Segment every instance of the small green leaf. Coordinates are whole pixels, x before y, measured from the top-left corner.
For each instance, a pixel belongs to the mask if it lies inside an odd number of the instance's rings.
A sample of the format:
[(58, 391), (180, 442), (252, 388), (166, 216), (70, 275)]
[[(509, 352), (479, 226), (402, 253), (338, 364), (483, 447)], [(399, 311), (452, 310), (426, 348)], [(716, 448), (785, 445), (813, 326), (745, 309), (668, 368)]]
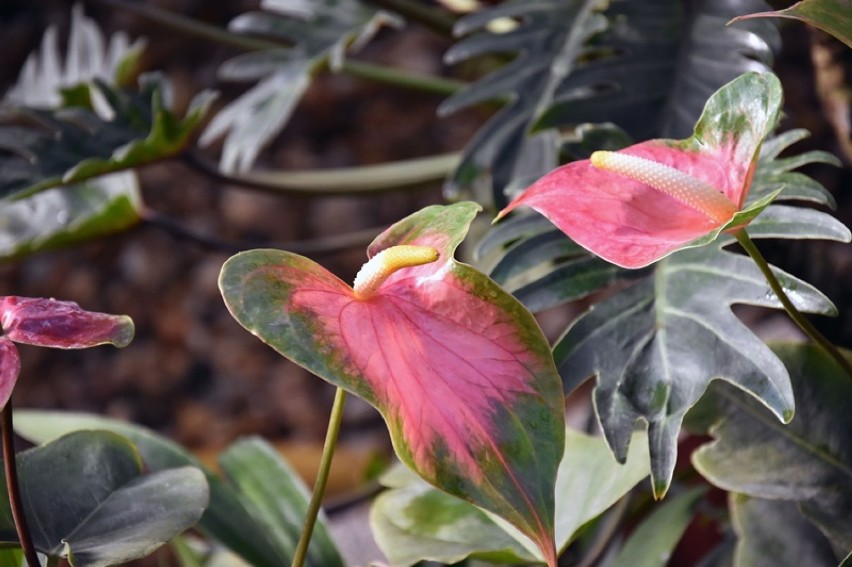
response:
[(665, 501), (635, 530), (614, 560), (605, 567), (663, 567), (667, 565), (672, 552), (693, 518), (697, 505), (706, 492), (704, 487), (693, 489)]
[[(142, 464), (138, 453), (129, 441), (112, 432), (81, 431), (69, 434), (43, 446), (23, 452), (17, 458), (21, 492), (25, 513), (30, 521), (34, 543), (39, 552), (52, 556), (66, 556), (74, 566), (97, 567), (116, 564), (144, 556), (196, 523), (208, 504), (208, 488), (202, 473), (191, 467), (172, 469), (142, 476)], [(13, 525), (9, 523), (9, 514), (3, 513), (0, 533), (5, 541), (17, 542)]]
[(0, 551), (0, 567), (22, 567), (24, 564), (24, 558), (22, 550), (19, 548), (2, 548)]
[(199, 530), (220, 542), (257, 567), (278, 567), (290, 561), (290, 557), (282, 557), (265, 536), (261, 524), (257, 522), (242, 503), (234, 489), (206, 468), (193, 456), (177, 444), (143, 427), (98, 416), (78, 413), (31, 410), (15, 410), (15, 429), (22, 437), (37, 443), (46, 443), (66, 433), (83, 429), (99, 429), (113, 431), (129, 439), (136, 445), (146, 466), (152, 471), (156, 471), (189, 465), (200, 469), (205, 472), (210, 489), (210, 504), (197, 526)]
[(731, 23), (738, 22), (754, 18), (776, 17), (797, 19), (823, 30), (852, 48), (852, 4), (847, 0), (803, 0), (788, 8), (781, 10), (751, 14), (734, 18)]
[(739, 536), (735, 557), (736, 565), (752, 567), (835, 567), (837, 560), (829, 542), (817, 528), (803, 517), (797, 505), (793, 502), (781, 500), (769, 500), (751, 497), (741, 494), (731, 494), (731, 500), (733, 524)]
[[(263, 534), (277, 549), (280, 556), (292, 558), (303, 527), (308, 508), (309, 492), (297, 474), (275, 451), (269, 444), (256, 437), (240, 441), (230, 446), (218, 459), (223, 472), (235, 488), (238, 496), (248, 511), (263, 528)], [(321, 517), (315, 526), (307, 558), (308, 564), (323, 567), (343, 566), (343, 561), (330, 536), (324, 521)]]
[(795, 418), (786, 426), (779, 424), (759, 403), (728, 388), (714, 388), (714, 400), (722, 416), (709, 432), (716, 440), (693, 453), (693, 462), (702, 475), (721, 488), (759, 498), (786, 500), (797, 503), (803, 515), (820, 529), (833, 543), (838, 550), (852, 551), (852, 444), (852, 418), (849, 409), (852, 398), (852, 382), (830, 357), (815, 345), (775, 345), (774, 350), (787, 367), (798, 404)]

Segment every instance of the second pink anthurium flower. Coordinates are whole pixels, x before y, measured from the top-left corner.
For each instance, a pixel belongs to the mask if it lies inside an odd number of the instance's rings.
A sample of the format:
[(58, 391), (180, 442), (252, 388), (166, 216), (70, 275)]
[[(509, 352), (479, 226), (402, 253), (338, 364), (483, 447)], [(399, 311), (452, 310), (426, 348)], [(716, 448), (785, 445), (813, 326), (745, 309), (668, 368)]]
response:
[(5, 407), (11, 395), (20, 372), (20, 359), (15, 343), (63, 349), (80, 349), (105, 344), (123, 347), (130, 343), (134, 334), (133, 320), (126, 316), (86, 311), (73, 302), (42, 298), (32, 298), (13, 296), (0, 297), (0, 326), (2, 330), (0, 337), (0, 408)]
[(762, 142), (775, 126), (782, 101), (781, 82), (772, 74), (747, 73), (721, 88), (707, 103), (692, 137), (685, 140), (653, 140), (637, 144), (616, 152), (595, 152), (590, 159), (569, 163), (542, 177), (500, 213), (498, 219), (523, 204), (541, 213), (576, 242), (598, 256), (622, 267), (635, 268), (646, 266), (679, 249), (706, 244), (716, 238), (720, 232), (744, 226), (771, 202), (777, 192), (745, 206)]
[(310, 259), (279, 250), (255, 250), (238, 254), (224, 264), (219, 285), (230, 312), (246, 328), (288, 358), (330, 382), (365, 399), (380, 411), (387, 423), (398, 457), (430, 483), (505, 518), (537, 543), (547, 564), (555, 565), (554, 533), (554, 482), (564, 443), (563, 390), (547, 343), (530, 313), (488, 277), (452, 258), (480, 207), (470, 202), (425, 208), (389, 228), (368, 247), (369, 261), (356, 278), (354, 289)]

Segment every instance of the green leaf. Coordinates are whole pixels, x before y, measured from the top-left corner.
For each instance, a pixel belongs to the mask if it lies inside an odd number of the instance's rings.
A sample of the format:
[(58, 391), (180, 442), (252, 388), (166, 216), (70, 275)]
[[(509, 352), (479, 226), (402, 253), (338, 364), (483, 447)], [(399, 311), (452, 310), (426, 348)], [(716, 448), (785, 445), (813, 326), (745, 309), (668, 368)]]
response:
[[(392, 480), (384, 477), (381, 482), (392, 487), (377, 498), (371, 510), (371, 522), (377, 542), (393, 564), (409, 565), (425, 559), (453, 564), (468, 557), (495, 562), (528, 562), (540, 557), (531, 542), (516, 530), (463, 501), (430, 488), (411, 475), (407, 478), (397, 473)], [(558, 550), (563, 551), (574, 538), (581, 527), (608, 509), (649, 473), (647, 446), (644, 433), (637, 433), (634, 448), (624, 466), (615, 462), (603, 439), (568, 429), (566, 433), (566, 450), (558, 471), (556, 490), (556, 533)]]
[(830, 357), (817, 347), (804, 345), (775, 345), (774, 350), (787, 367), (798, 403), (795, 419), (787, 426), (778, 424), (766, 410), (752, 400), (728, 389), (714, 389), (714, 399), (722, 416), (709, 432), (716, 439), (693, 454), (693, 463), (702, 475), (717, 486), (754, 497), (795, 502), (804, 516), (819, 528), (843, 554), (840, 559), (852, 549), (852, 446), (848, 441), (852, 436), (849, 406), (852, 401), (852, 382)]
[[(46, 445), (23, 452), (17, 458), (24, 509), (32, 527), (34, 544), (39, 551), (51, 556), (66, 556), (74, 566), (105, 566), (143, 557), (196, 523), (208, 504), (208, 489), (202, 472), (192, 467), (165, 470), (143, 476), (140, 456), (130, 442), (114, 433), (84, 431), (72, 433)], [(13, 524), (9, 522), (9, 514), (3, 513), (0, 533), (6, 541), (16, 541)]]
[(262, 526), (245, 507), (234, 489), (202, 465), (199, 461), (179, 445), (142, 427), (93, 415), (79, 413), (15, 409), (15, 429), (22, 437), (37, 443), (46, 443), (66, 433), (83, 429), (97, 429), (113, 431), (129, 439), (136, 445), (148, 469), (158, 471), (189, 465), (204, 470), (210, 490), (210, 504), (196, 527), (201, 531), (240, 555), (248, 562), (259, 567), (277, 567), (290, 561), (291, 557), (282, 557), (275, 546), (265, 536)]
[(707, 491), (704, 487), (692, 489), (667, 500), (659, 505), (649, 517), (641, 523), (612, 562), (606, 563), (606, 567), (662, 567), (666, 565), (675, 547), (693, 518), (698, 504)]
[(817, 528), (803, 517), (797, 505), (789, 501), (755, 498), (740, 494), (731, 494), (731, 500), (733, 524), (739, 536), (735, 557), (736, 565), (752, 567), (835, 567), (837, 560), (829, 542)]
[(138, 223), (140, 219), (141, 198), (135, 173), (125, 172), (93, 179), (84, 183), (63, 188), (50, 189), (17, 201), (0, 200), (0, 260), (12, 259), (43, 251), (65, 246), (124, 230)]
[(369, 272), (398, 245), (433, 248), (435, 261), (384, 272), (388, 279), (376, 278), (378, 288), (365, 297), (310, 259), (283, 251), (258, 249), (237, 254), (224, 264), (220, 278), (221, 292), (232, 315), (249, 331), (283, 355), (331, 383), (363, 398), (383, 413), (399, 458), (432, 484), (501, 516), (537, 542), (549, 562), (555, 562), (553, 534), (553, 485), (564, 442), (562, 388), (546, 341), (531, 314), (487, 277), (452, 257), (480, 207), (473, 202), (424, 208), (388, 228), (368, 247)]
[(206, 90), (195, 97), (183, 119), (179, 119), (164, 107), (157, 80), (150, 78), (143, 83), (140, 92), (121, 91), (99, 82), (87, 87), (90, 99), (99, 101), (94, 107), (98, 112), (79, 107), (47, 111), (16, 107), (0, 109), (0, 172), (0, 198), (22, 198), (51, 187), (78, 183), (103, 174), (136, 167), (174, 156), (185, 148), (191, 136), (200, 123), (214, 95)]
[[(310, 494), (297, 474), (269, 444), (258, 438), (249, 438), (231, 445), (219, 458), (222, 471), (236, 489), (238, 495), (248, 511), (263, 528), (263, 533), (282, 557), (292, 557), (304, 525)], [(322, 567), (343, 566), (343, 561), (330, 536), (324, 520), (320, 518), (315, 526), (307, 558), (307, 564)]]
[(230, 29), (235, 32), (261, 35), (281, 42), (282, 48), (247, 53), (226, 61), (219, 69), (220, 77), (227, 80), (258, 81), (256, 85), (228, 105), (215, 116), (201, 137), (201, 144), (206, 145), (223, 136), (225, 140), (219, 168), (228, 173), (249, 171), (260, 152), (285, 125), (310, 83), (311, 77), (326, 60), (334, 71), (340, 68), (347, 48), (355, 49), (368, 42), (383, 24), (399, 24), (395, 17), (355, 0), (315, 0), (308, 2), (297, 0), (266, 0), (260, 4), (266, 11), (248, 12), (231, 21)]
[(737, 23), (755, 18), (776, 17), (797, 19), (825, 31), (852, 48), (852, 7), (848, 0), (803, 0), (790, 7), (782, 10), (745, 15), (733, 19), (731, 23)]
[(0, 567), (22, 567), (24, 564), (24, 558), (22, 550), (19, 548), (2, 548), (0, 551)]

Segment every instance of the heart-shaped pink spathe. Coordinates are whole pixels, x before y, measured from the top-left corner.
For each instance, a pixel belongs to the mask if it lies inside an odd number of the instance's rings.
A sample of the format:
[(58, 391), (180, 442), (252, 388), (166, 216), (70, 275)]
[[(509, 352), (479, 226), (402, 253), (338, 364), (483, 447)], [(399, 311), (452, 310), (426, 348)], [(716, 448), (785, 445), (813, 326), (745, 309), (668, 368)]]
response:
[(529, 206), (542, 214), (575, 241), (593, 253), (617, 265), (628, 268), (644, 267), (725, 226), (744, 205), (754, 173), (761, 144), (776, 122), (781, 103), (780, 82), (771, 74), (748, 73), (721, 88), (708, 102), (691, 138), (684, 140), (652, 140), (631, 146), (615, 153), (639, 157), (651, 163), (672, 168), (717, 191), (734, 205), (729, 219), (706, 214), (704, 207), (692, 206), (648, 183), (637, 180), (635, 176), (597, 167), (589, 160), (573, 162), (548, 173), (527, 189), (498, 215), (498, 219), (520, 206)]

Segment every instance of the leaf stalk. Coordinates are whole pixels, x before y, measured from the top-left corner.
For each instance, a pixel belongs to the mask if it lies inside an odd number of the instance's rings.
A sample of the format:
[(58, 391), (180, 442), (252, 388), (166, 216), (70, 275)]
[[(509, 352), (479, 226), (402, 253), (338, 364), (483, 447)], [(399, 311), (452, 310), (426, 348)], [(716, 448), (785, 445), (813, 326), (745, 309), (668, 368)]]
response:
[(745, 229), (741, 229), (734, 234), (739, 243), (746, 251), (762, 272), (769, 285), (791, 318), (807, 336), (822, 347), (828, 355), (832, 357), (845, 372), (852, 379), (852, 363), (821, 333), (812, 324), (795, 306), (789, 298), (777, 278), (760, 252), (748, 235)]
[(342, 421), (346, 392), (341, 388), (337, 388), (330, 417), (319, 468), (314, 486), (313, 493), (309, 504), (305, 522), (292, 562), (292, 567), (302, 567), (307, 556), (309, 545), (315, 524), (321, 507), (323, 496), (325, 491)]
[(11, 399), (9, 399), (0, 413), (0, 435), (2, 435), (2, 453), (7, 489), (13, 520), (23, 552), (29, 567), (40, 567), (40, 564), (29, 527), (25, 516), (18, 481), (14, 443), (13, 415)]

